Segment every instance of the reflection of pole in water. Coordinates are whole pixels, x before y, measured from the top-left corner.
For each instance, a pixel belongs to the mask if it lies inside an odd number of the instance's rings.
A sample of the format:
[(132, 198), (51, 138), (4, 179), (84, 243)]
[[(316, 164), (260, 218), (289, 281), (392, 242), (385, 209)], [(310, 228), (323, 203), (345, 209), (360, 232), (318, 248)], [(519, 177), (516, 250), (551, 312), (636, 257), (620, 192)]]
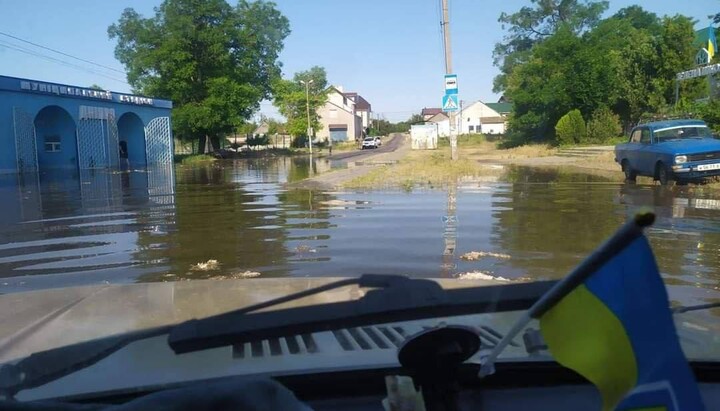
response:
[(444, 248), (441, 269), (441, 277), (451, 277), (456, 267), (455, 260), (455, 254), (457, 238), (457, 226), (456, 207), (457, 187), (457, 183), (452, 183), (448, 186), (447, 197), (447, 207), (446, 214), (443, 218), (444, 230), (443, 234), (444, 242)]

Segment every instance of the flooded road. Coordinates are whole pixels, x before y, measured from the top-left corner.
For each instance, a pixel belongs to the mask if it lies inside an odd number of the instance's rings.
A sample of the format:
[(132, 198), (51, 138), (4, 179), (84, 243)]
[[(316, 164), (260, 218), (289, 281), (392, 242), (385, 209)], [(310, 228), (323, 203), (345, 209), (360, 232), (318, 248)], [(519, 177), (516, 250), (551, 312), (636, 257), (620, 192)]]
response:
[[(0, 176), (0, 293), (73, 285), (245, 277), (356, 276), (365, 273), (389, 273), (423, 277), (455, 277), (477, 272), (507, 279), (549, 279), (563, 276), (595, 248), (640, 207), (653, 207), (659, 218), (648, 233), (673, 300), (688, 304), (720, 300), (720, 197), (699, 189), (617, 184), (592, 176), (513, 168), (497, 182), (462, 182), (448, 190), (337, 192), (285, 189), (283, 184), (302, 179), (332, 167), (326, 160), (317, 160), (311, 168), (308, 158), (284, 158), (226, 161), (207, 166), (161, 169), (113, 174), (20, 176)], [(466, 260), (460, 257), (469, 252), (479, 252), (480, 259)]]

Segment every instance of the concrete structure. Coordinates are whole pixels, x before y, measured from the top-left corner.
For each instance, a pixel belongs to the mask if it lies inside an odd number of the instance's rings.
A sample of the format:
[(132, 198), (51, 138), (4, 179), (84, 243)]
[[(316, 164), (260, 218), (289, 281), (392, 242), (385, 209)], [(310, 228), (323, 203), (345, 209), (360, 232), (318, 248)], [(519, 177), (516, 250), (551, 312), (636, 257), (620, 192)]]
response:
[(500, 110), (504, 112), (507, 107), (511, 107), (510, 103), (490, 103), (486, 104), (480, 101), (476, 101), (468, 106), (465, 106), (460, 113), (458, 128), (461, 134), (473, 133), (494, 134), (504, 134), (506, 130), (507, 118), (509, 111), (501, 113), (490, 107), (493, 105)]
[(106, 91), (4, 76), (0, 76), (0, 166), (0, 172), (42, 172), (55, 169), (82, 170), (105, 168), (114, 169), (123, 166), (141, 167), (154, 164), (171, 164), (173, 160), (173, 144), (170, 119), (172, 105), (170, 101)]
[[(331, 86), (328, 90), (328, 95), (326, 104), (318, 109), (317, 113), (320, 118), (321, 127), (316, 133), (316, 140), (332, 139), (332, 141), (349, 141), (361, 139), (364, 134), (363, 127), (363, 119), (356, 109), (356, 102), (349, 98), (340, 86)], [(360, 96), (355, 95), (356, 99)]]
[(435, 124), (425, 124), (421, 125), (412, 125), (410, 130), (411, 138), (411, 148), (414, 150), (420, 150), (437, 149), (437, 141), (438, 139), (437, 128)]

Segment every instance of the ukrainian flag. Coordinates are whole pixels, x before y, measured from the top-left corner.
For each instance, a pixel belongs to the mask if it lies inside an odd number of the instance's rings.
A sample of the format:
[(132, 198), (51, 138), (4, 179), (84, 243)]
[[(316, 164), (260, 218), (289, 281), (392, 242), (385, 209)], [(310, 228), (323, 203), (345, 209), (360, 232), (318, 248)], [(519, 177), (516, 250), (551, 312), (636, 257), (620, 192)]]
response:
[(681, 349), (669, 306), (668, 296), (646, 237), (642, 233), (598, 268), (594, 273), (539, 316), (541, 331), (550, 351), (557, 362), (576, 371), (595, 385), (601, 393), (604, 410), (678, 411), (682, 410), (695, 411), (704, 409), (694, 377)]
[(708, 40), (707, 49), (709, 57), (709, 60), (712, 60), (713, 56), (714, 56), (718, 49), (715, 33), (715, 29), (711, 24), (708, 28)]

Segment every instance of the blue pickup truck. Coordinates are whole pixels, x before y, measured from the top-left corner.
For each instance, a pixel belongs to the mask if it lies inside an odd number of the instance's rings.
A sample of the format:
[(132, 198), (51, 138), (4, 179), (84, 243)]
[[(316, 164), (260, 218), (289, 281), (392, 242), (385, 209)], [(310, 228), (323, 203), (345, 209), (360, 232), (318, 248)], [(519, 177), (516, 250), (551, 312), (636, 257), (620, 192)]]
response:
[(632, 131), (628, 142), (615, 146), (615, 161), (620, 164), (627, 180), (631, 182), (639, 175), (652, 177), (664, 186), (674, 181), (680, 184), (685, 184), (689, 181), (720, 175), (720, 140), (714, 138), (706, 123), (699, 120), (667, 120), (638, 125)]

